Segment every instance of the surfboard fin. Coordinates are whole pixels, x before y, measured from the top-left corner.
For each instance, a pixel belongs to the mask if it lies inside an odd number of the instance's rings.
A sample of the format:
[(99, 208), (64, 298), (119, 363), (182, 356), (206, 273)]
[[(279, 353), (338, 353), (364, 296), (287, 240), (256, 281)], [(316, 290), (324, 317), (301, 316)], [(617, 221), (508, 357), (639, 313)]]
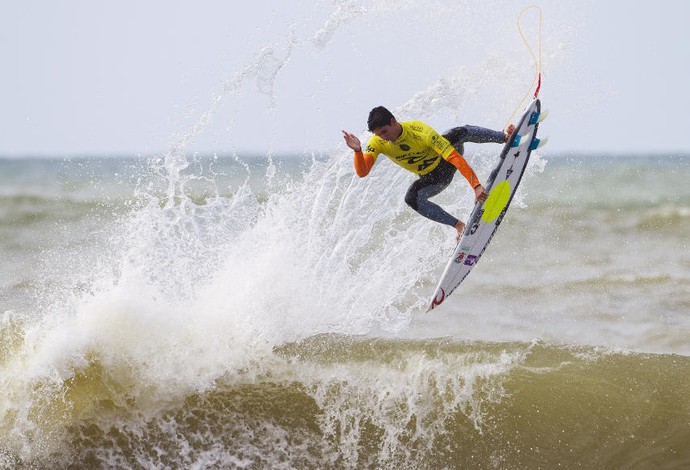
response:
[(537, 120), (537, 123), (541, 123), (543, 121), (547, 118), (549, 114), (549, 110), (547, 109), (546, 109), (541, 112), (540, 113)]
[(546, 119), (547, 115), (548, 117), (549, 111), (545, 110), (541, 112), (536, 112), (536, 111), (530, 116), (529, 125), (533, 125), (541, 122)]
[(546, 137), (542, 139), (536, 138), (534, 138), (530, 146), (530, 151), (531, 151), (544, 147), (548, 142), (548, 137)]

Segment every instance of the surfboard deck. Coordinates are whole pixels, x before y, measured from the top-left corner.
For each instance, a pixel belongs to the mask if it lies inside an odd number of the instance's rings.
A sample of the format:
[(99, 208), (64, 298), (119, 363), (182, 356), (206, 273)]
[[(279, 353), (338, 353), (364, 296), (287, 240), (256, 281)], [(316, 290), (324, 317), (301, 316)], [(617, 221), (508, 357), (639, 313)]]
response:
[(463, 281), (478, 262), (502, 221), (522, 178), (532, 150), (536, 149), (540, 143), (536, 136), (540, 119), (541, 103), (536, 97), (527, 107), (501, 152), (499, 162), (488, 178), (485, 189), (489, 195), (486, 201), (478, 202), (474, 208), (460, 240), (456, 246), (431, 299), (427, 312), (441, 305)]

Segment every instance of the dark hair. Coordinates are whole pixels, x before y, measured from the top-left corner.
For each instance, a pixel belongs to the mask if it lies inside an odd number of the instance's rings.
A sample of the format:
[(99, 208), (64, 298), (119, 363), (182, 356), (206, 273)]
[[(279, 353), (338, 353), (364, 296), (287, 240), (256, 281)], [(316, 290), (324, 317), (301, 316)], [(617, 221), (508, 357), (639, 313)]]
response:
[(370, 111), (367, 123), (368, 123), (368, 129), (371, 133), (376, 129), (383, 126), (389, 125), (394, 117), (392, 113), (386, 108), (382, 106), (379, 106), (374, 108)]

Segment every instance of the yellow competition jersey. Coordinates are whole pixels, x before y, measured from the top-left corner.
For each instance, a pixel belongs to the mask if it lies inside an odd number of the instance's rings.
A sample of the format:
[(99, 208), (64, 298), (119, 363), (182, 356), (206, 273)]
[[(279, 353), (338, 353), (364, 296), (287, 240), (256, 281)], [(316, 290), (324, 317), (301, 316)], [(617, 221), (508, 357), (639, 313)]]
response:
[(384, 154), (394, 162), (407, 170), (419, 175), (423, 175), (432, 171), (440, 162), (441, 158), (447, 159), (454, 149), (448, 140), (441, 136), (431, 127), (420, 121), (400, 122), (402, 129), (401, 136), (394, 142), (387, 141), (375, 135), (369, 139), (364, 154), (371, 154), (375, 161), (380, 154)]

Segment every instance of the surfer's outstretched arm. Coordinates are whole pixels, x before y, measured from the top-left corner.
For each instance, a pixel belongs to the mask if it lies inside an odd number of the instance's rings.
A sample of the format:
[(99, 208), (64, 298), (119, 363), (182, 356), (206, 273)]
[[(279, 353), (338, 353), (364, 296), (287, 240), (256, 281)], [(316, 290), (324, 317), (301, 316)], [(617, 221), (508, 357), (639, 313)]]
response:
[(363, 177), (367, 176), (373, 166), (375, 160), (371, 154), (363, 154), (361, 150), (355, 152), (354, 159), (354, 164), (355, 170), (358, 176)]
[(347, 146), (356, 152), (361, 152), (361, 143), (358, 137), (353, 134), (346, 131), (342, 129), (343, 136)]
[(355, 170), (358, 176), (363, 177), (369, 173), (375, 161), (374, 157), (370, 154), (362, 154), (361, 143), (358, 137), (353, 134), (346, 131), (342, 130), (346, 144), (355, 152), (354, 157), (354, 164)]

